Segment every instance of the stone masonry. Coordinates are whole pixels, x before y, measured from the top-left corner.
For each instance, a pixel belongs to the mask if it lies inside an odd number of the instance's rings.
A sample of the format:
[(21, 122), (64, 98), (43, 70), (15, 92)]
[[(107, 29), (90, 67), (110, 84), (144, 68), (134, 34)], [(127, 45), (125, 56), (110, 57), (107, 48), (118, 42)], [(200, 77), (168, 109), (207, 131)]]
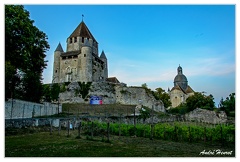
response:
[(5, 119), (19, 119), (30, 118), (40, 116), (44, 116), (57, 114), (58, 112), (58, 110), (60, 114), (62, 111), (62, 105), (60, 104), (54, 104), (46, 102), (45, 102), (42, 104), (32, 102), (24, 101), (16, 99), (11, 99), (5, 102)]
[(115, 104), (117, 103), (125, 105), (142, 105), (147, 107), (152, 108), (156, 111), (161, 112), (165, 112), (165, 109), (163, 104), (162, 101), (156, 101), (152, 94), (148, 94), (143, 87), (127, 87), (126, 84), (121, 83), (117, 84), (109, 82), (92, 82), (89, 92), (88, 97), (84, 99), (78, 94), (76, 94), (76, 89), (80, 88), (77, 82), (72, 82), (66, 87), (67, 91), (60, 93), (59, 98), (60, 98), (60, 102), (65, 103), (84, 103), (89, 104), (89, 98), (91, 95), (102, 96), (102, 97), (103, 104)]

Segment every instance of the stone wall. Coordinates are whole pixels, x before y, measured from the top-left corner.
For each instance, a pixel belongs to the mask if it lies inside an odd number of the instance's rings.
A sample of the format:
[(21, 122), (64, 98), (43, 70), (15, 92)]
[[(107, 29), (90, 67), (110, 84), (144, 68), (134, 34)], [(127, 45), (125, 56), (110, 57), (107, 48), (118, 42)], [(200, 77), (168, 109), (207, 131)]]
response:
[(30, 118), (38, 116), (44, 116), (51, 115), (55, 114), (62, 112), (62, 105), (60, 104), (54, 104), (46, 102), (45, 102), (42, 104), (31, 102), (14, 99), (11, 99), (5, 102), (5, 119), (19, 119)]
[[(103, 104), (115, 104), (117, 103), (125, 105), (142, 105), (151, 108), (153, 107), (154, 110), (158, 112), (165, 112), (165, 110), (164, 105), (162, 101), (157, 101), (152, 94), (147, 93), (144, 88), (140, 87), (127, 87), (126, 84), (120, 83), (122, 84), (118, 84), (107, 82), (92, 82), (89, 92), (88, 96), (94, 95), (98, 96), (102, 96)], [(68, 90), (62, 93), (60, 93), (59, 97), (61, 102), (64, 103), (68, 102), (69, 103), (83, 103), (88, 104), (89, 100), (87, 99), (85, 100), (81, 98), (81, 95), (76, 94), (76, 90), (74, 90), (79, 88), (79, 86), (77, 82), (73, 82), (68, 85)]]
[[(81, 120), (90, 121), (106, 122), (115, 123), (121, 121), (122, 124), (134, 124), (134, 116), (127, 117), (123, 117), (120, 119), (116, 117), (114, 118), (108, 118), (103, 116), (99, 117), (94, 116), (90, 117), (91, 116), (88, 117), (82, 117), (82, 119), (77, 118), (73, 117), (71, 119), (65, 118), (60, 119), (60, 118), (36, 118), (14, 119), (5, 119), (5, 128), (9, 128), (11, 127), (18, 128), (36, 126), (50, 126), (51, 122), (53, 127), (59, 127), (59, 123), (62, 127), (67, 127), (68, 123), (68, 119), (71, 125), (75, 128), (77, 128)], [(227, 117), (225, 113), (224, 112), (216, 113), (213, 111), (206, 110), (202, 109), (196, 109), (185, 115), (171, 115), (159, 117), (155, 116), (148, 118), (144, 121), (142, 120), (144, 119), (139, 119), (137, 115), (136, 116), (136, 123), (145, 124), (149, 124), (153, 123), (154, 124), (168, 122), (199, 122), (211, 124), (225, 124), (227, 121)]]
[(217, 113), (214, 111), (212, 111), (204, 109), (197, 108), (185, 115), (185, 119), (189, 121), (194, 121), (208, 123), (213, 124), (217, 124), (226, 123), (227, 121), (227, 117), (226, 113), (222, 111), (218, 113)]

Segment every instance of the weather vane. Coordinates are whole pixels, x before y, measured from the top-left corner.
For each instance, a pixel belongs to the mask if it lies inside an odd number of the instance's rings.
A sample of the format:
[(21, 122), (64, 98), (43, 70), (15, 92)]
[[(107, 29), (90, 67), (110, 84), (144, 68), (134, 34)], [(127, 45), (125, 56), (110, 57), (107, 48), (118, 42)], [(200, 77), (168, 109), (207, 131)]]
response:
[(83, 20), (84, 15), (82, 13), (82, 22)]

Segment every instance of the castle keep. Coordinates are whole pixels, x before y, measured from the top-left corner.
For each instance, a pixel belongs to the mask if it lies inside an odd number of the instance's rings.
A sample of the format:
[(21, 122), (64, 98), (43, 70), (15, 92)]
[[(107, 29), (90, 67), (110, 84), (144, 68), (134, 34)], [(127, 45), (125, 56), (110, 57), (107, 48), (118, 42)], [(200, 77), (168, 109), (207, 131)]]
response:
[(84, 22), (82, 21), (73, 32), (67, 39), (67, 48), (66, 52), (64, 52), (60, 43), (58, 45), (54, 53), (53, 77), (52, 81), (53, 83), (74, 82), (90, 82), (105, 81), (108, 77), (108, 72), (107, 59), (103, 50), (99, 57), (98, 50), (98, 43)]

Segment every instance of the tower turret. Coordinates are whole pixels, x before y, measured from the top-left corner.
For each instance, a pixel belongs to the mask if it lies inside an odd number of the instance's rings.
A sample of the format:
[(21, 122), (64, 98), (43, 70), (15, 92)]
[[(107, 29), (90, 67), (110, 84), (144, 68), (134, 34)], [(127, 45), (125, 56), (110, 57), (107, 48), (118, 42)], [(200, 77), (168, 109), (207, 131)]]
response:
[(106, 80), (108, 77), (108, 69), (107, 58), (104, 52), (103, 50), (100, 56), (100, 58), (104, 63), (103, 75), (101, 76), (105, 77), (102, 79)]
[(55, 51), (54, 52), (54, 61), (53, 70), (53, 74), (52, 83), (59, 83), (60, 77), (60, 56), (62, 52), (64, 52), (60, 43), (60, 41)]
[(83, 45), (81, 49), (81, 61), (82, 69), (82, 73), (81, 77), (83, 82), (92, 82), (93, 78), (92, 80), (92, 57), (93, 59), (92, 52), (92, 47), (90, 45), (88, 40), (86, 39), (84, 44)]

